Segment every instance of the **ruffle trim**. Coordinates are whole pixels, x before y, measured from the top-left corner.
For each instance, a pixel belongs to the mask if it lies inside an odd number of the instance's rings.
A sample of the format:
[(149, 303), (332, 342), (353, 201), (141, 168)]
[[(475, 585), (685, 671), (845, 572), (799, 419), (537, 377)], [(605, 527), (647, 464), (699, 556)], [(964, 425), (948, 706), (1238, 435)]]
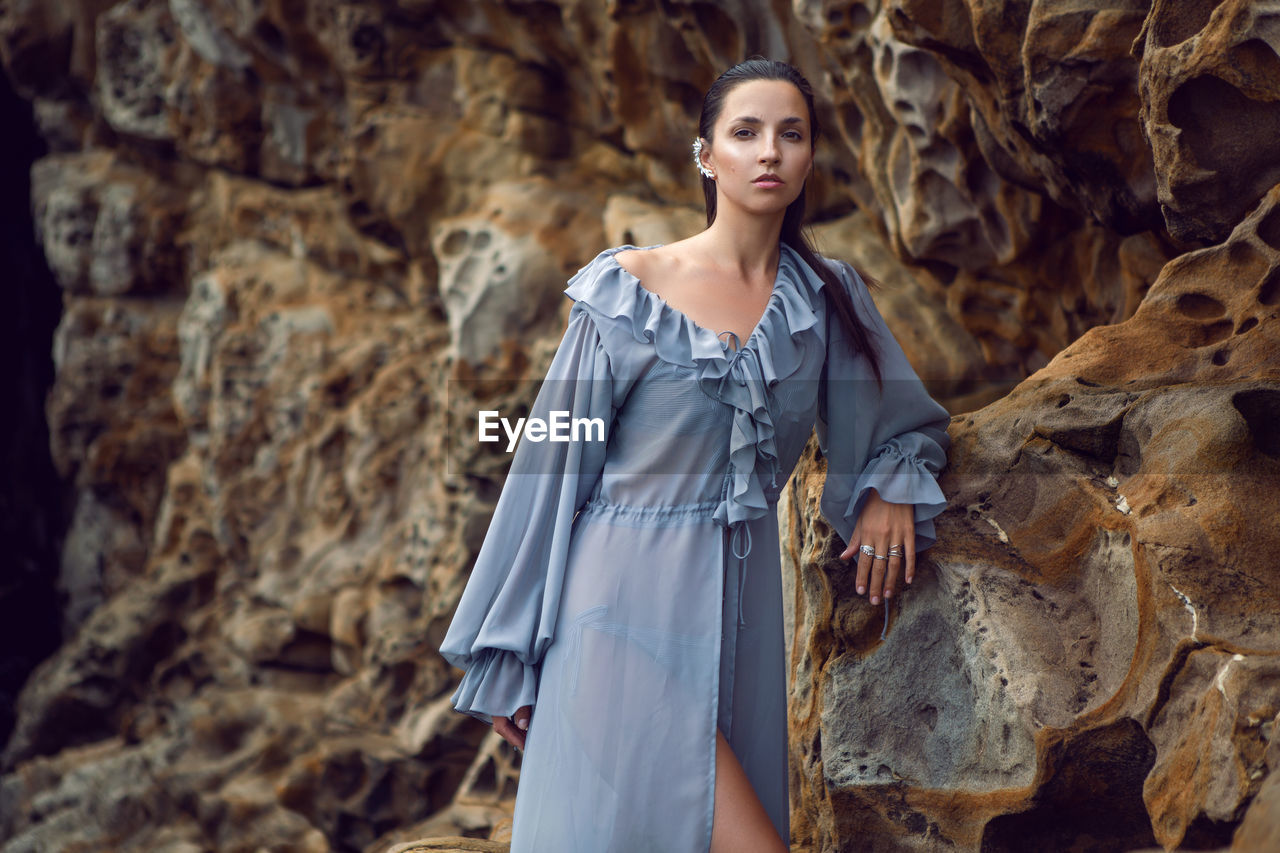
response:
[(495, 716), (509, 716), (522, 706), (535, 704), (537, 688), (537, 667), (521, 662), (514, 652), (486, 647), (474, 656), (451, 700), (456, 710), (472, 715), (490, 724)]
[(892, 447), (886, 447), (871, 460), (858, 478), (849, 501), (843, 512), (843, 517), (850, 526), (854, 525), (869, 490), (874, 487), (883, 500), (893, 503), (913, 504), (917, 538), (917, 551), (934, 543), (934, 526), (932, 520), (946, 509), (947, 502), (934, 474), (923, 460)]
[(697, 324), (647, 288), (615, 260), (618, 252), (641, 247), (625, 245), (606, 250), (571, 278), (564, 292), (592, 315), (607, 351), (635, 344), (653, 345), (658, 357), (667, 362), (696, 369), (700, 385), (708, 395), (735, 408), (729, 454), (731, 471), (715, 519), (724, 527), (765, 515), (769, 506), (755, 471), (761, 466), (775, 488), (779, 473), (774, 425), (768, 403), (768, 390), (797, 371), (804, 357), (803, 334), (815, 335), (819, 318), (814, 308), (824, 283), (788, 245), (782, 243), (774, 288), (757, 326), (739, 348), (731, 351), (715, 332)]

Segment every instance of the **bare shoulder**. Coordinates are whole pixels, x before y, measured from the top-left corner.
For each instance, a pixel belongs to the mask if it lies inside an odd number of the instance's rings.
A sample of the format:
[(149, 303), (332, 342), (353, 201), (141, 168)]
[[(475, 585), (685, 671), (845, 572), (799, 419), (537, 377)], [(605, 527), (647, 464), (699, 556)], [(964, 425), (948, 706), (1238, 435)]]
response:
[(683, 244), (688, 241), (683, 240), (678, 242), (645, 249), (626, 249), (615, 254), (615, 260), (623, 269), (642, 282), (654, 280), (666, 280), (672, 277), (686, 265), (688, 250)]

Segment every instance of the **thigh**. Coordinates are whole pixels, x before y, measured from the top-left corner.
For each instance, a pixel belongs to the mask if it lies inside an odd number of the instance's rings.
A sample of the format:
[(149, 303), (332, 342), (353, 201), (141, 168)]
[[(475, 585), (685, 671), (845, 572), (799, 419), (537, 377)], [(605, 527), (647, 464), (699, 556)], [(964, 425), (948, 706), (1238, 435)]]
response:
[(778, 835), (777, 831), (752, 787), (741, 765), (721, 732), (716, 730), (716, 772), (711, 849), (711, 853), (785, 853), (789, 847)]

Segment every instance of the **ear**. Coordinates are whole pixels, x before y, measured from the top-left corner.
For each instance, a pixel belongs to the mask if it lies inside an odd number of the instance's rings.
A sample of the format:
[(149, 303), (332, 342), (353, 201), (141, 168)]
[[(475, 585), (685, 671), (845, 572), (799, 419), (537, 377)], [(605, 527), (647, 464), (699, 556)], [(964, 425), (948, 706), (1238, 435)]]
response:
[(699, 136), (698, 140), (701, 144), (698, 150), (697, 163), (699, 170), (714, 180), (714, 170), (709, 161), (711, 142)]

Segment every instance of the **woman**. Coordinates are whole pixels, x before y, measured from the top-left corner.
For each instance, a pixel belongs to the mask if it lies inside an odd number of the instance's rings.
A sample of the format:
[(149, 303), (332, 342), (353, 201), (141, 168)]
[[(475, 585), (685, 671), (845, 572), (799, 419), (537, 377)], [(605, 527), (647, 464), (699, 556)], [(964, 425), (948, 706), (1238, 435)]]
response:
[(789, 837), (784, 647), (776, 501), (815, 424), (828, 467), (820, 510), (849, 545), (840, 558), (857, 557), (857, 590), (876, 605), (913, 580), (916, 551), (933, 543), (933, 519), (945, 505), (935, 477), (945, 463), (947, 412), (927, 396), (851, 266), (817, 258), (800, 232), (817, 131), (811, 87), (793, 67), (755, 58), (724, 72), (705, 96), (695, 153), (706, 197), (708, 228), (666, 247), (607, 249), (571, 279), (565, 292), (574, 300), (568, 326), (530, 416), (562, 411), (605, 424), (604, 434), (565, 443), (521, 441), (487, 536), (440, 652), (466, 673), (453, 699), (456, 708), (485, 720), (524, 753), (510, 849), (519, 851), (779, 851)]

